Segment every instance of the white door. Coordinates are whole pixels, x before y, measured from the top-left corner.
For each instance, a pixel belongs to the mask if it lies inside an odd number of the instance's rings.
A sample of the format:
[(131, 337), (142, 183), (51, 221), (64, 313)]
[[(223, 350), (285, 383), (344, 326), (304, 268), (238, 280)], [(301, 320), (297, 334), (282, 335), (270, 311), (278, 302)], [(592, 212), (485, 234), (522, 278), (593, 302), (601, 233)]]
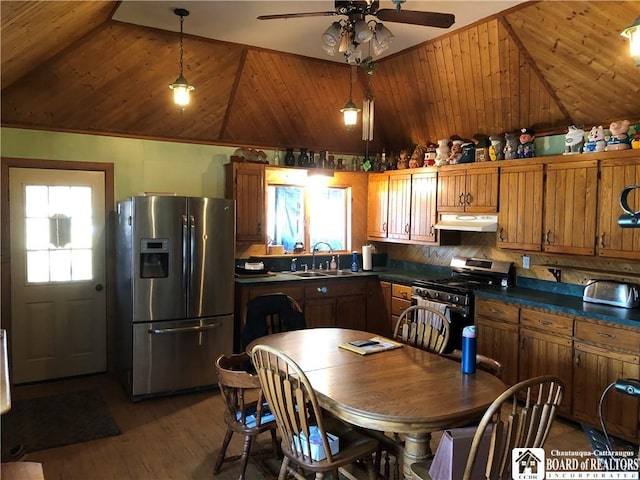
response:
[(22, 168), (9, 168), (11, 264), (12, 372), (12, 380), (14, 384), (107, 371), (106, 350), (105, 236), (105, 176), (103, 172)]

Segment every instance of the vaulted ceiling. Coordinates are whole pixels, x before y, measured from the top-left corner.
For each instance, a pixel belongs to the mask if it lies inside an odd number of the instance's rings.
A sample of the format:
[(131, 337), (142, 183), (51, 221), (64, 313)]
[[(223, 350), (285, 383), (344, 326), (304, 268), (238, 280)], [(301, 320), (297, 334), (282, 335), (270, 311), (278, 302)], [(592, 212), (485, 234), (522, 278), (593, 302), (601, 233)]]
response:
[[(174, 107), (168, 86), (176, 77), (179, 51), (178, 33), (116, 22), (111, 19), (118, 2), (25, 2), (1, 1), (1, 44), (2, 126), (9, 126), (241, 146), (324, 149), (346, 153), (363, 153), (364, 147), (360, 130), (344, 131), (339, 110), (349, 97), (349, 65), (193, 36), (185, 38), (185, 74), (196, 87), (193, 103), (182, 113)], [(640, 2), (634, 1), (544, 1), (524, 4), (378, 61), (376, 70), (369, 78), (362, 68), (357, 68), (352, 99), (361, 105), (369, 81), (375, 101), (375, 137), (369, 148), (393, 150), (457, 135), (468, 138), (477, 133), (493, 134), (530, 126), (540, 133), (562, 133), (569, 124), (590, 126), (624, 118), (640, 123), (640, 70), (628, 54), (628, 41), (618, 34), (640, 15)]]

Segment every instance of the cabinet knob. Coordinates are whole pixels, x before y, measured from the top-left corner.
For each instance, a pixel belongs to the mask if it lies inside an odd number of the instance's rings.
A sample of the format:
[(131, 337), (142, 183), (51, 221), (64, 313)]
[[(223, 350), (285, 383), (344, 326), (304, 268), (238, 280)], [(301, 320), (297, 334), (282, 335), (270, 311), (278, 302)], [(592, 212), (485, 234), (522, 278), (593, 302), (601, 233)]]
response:
[(459, 198), (459, 203), (460, 205), (464, 205), (465, 201), (464, 200), (464, 193), (460, 193)]
[(404, 233), (410, 233), (410, 226), (407, 222), (407, 224), (405, 224)]
[(548, 230), (545, 235), (545, 241), (547, 244), (551, 244), (550, 235), (551, 237), (551, 230)]
[(605, 233), (603, 232), (600, 237), (600, 248), (605, 248)]
[(469, 205), (470, 205), (472, 201), (472, 197), (470, 193), (467, 193), (465, 197), (466, 197), (466, 204)]
[(384, 222), (382, 227), (382, 231), (386, 233), (387, 231), (387, 222)]

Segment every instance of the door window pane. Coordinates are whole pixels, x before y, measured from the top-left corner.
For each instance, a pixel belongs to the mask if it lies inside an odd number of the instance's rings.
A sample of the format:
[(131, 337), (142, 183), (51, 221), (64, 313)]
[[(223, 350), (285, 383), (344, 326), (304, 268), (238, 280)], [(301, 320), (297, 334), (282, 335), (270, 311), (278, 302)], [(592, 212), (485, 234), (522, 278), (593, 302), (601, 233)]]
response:
[(93, 230), (91, 204), (91, 188), (82, 186), (62, 186), (29, 185), (25, 187), (25, 219), (27, 275), (27, 283), (64, 282), (93, 279), (92, 256), (92, 248)]

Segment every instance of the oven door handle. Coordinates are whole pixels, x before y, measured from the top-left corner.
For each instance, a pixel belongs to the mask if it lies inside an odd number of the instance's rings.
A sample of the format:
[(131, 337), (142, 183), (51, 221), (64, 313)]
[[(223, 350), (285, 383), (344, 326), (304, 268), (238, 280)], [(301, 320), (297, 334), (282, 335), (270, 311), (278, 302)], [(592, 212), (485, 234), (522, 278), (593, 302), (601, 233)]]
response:
[(422, 297), (418, 295), (414, 295), (412, 298), (412, 304), (417, 304), (417, 300), (421, 298), (436, 303), (445, 305), (451, 312), (459, 313), (466, 317), (468, 314), (467, 308), (436, 299), (426, 297)]
[(171, 328), (161, 329), (149, 329), (148, 332), (150, 334), (170, 334), (192, 332), (201, 332), (206, 330), (210, 330), (219, 327), (219, 323), (214, 323), (216, 324), (211, 324), (198, 326), (186, 327)]

